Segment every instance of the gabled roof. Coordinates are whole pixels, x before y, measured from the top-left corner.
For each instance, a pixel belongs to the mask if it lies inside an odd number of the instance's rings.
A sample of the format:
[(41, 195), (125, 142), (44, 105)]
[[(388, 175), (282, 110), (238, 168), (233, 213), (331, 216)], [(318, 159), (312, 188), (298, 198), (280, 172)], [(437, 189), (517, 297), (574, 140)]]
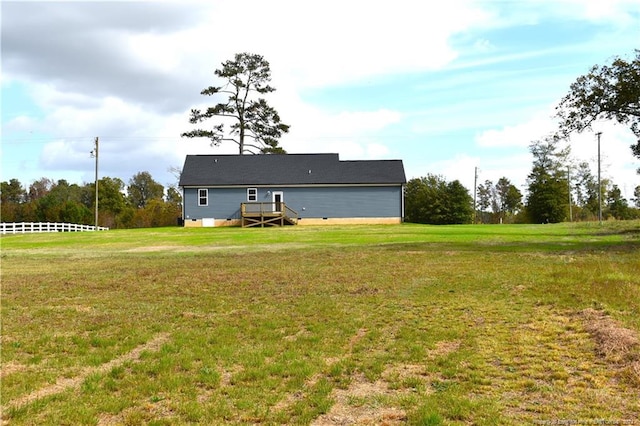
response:
[(348, 184), (402, 184), (406, 182), (402, 160), (339, 161), (338, 154), (290, 154), (278, 155), (187, 155), (183, 168), (179, 184), (181, 187), (190, 186), (277, 185)]

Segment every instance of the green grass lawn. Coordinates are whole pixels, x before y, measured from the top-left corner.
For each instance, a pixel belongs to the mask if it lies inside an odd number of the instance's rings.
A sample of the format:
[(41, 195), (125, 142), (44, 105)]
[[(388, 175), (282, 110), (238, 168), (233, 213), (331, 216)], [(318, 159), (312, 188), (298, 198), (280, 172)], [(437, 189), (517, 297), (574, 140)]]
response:
[(640, 421), (640, 221), (597, 224), (442, 226), (409, 225), (264, 228), (174, 228), (1, 236), (2, 322), (2, 417), (11, 424), (324, 424), (553, 424), (558, 421)]

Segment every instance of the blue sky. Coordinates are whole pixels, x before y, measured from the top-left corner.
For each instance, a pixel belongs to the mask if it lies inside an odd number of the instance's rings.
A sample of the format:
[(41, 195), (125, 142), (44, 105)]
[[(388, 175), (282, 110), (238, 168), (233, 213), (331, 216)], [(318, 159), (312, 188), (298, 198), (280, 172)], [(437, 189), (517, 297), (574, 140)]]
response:
[[(100, 137), (100, 176), (118, 177), (126, 183), (136, 172), (147, 171), (162, 185), (175, 184), (176, 178), (168, 169), (182, 166), (185, 154), (236, 153), (233, 145), (211, 148), (207, 142), (180, 138), (179, 134), (190, 129), (187, 116), (190, 108), (211, 105), (211, 100), (198, 94), (202, 88), (216, 84), (213, 70), (242, 50), (261, 54), (271, 63), (274, 91), (267, 99), (292, 129), (280, 142), (288, 152), (339, 152), (341, 159), (403, 159), (408, 179), (432, 173), (459, 180), (472, 192), (475, 167), (479, 168), (479, 181), (506, 177), (523, 190), (532, 160), (527, 145), (554, 130), (553, 110), (574, 80), (595, 65), (609, 62), (613, 56), (631, 57), (640, 40), (640, 0), (455, 0), (444, 2), (406, 1), (326, 1), (313, 3), (289, 1), (141, 2), (2, 2), (2, 158), (1, 181), (18, 178), (25, 186), (42, 177), (80, 183), (93, 181), (95, 161), (89, 156), (95, 136)], [(597, 122), (594, 131), (572, 136), (570, 143), (576, 161), (588, 161), (596, 171), (596, 131), (602, 131), (603, 171), (630, 197), (640, 178), (634, 171), (640, 166), (628, 147), (636, 140), (630, 130), (608, 122)]]

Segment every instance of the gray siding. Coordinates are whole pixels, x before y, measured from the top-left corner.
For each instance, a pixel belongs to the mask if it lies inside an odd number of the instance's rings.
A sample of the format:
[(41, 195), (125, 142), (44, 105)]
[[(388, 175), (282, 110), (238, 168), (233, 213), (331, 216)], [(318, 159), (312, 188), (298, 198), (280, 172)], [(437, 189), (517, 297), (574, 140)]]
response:
[[(300, 218), (355, 218), (378, 217), (402, 217), (402, 186), (391, 186), (323, 187), (258, 187), (258, 202), (272, 202), (271, 192), (276, 191), (282, 191), (285, 204), (289, 207), (298, 212)], [(199, 188), (184, 188), (184, 209), (185, 219), (199, 219), (203, 218), (226, 219), (235, 219), (240, 218), (240, 203), (248, 201), (246, 187), (240, 188), (209, 188), (209, 199), (208, 206), (198, 206), (197, 192)]]
[(201, 188), (185, 188), (183, 204), (184, 206), (184, 216), (186, 220), (207, 218), (222, 219), (233, 219), (240, 218), (240, 202), (246, 202), (246, 188), (208, 188), (208, 205), (204, 206), (198, 206), (198, 189), (207, 189), (205, 186)]

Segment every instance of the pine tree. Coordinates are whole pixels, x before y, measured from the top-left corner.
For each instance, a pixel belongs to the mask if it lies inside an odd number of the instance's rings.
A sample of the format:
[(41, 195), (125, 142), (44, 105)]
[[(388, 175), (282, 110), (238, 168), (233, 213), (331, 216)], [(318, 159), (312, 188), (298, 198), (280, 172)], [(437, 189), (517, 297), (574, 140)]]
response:
[[(202, 111), (198, 109), (191, 109), (190, 123), (196, 124), (215, 117), (223, 122), (213, 126), (211, 130), (199, 129), (183, 133), (182, 137), (208, 137), (212, 146), (218, 146), (224, 141), (230, 141), (238, 145), (240, 155), (251, 153), (269, 153), (282, 154), (287, 153), (277, 143), (282, 134), (288, 132), (290, 126), (282, 123), (278, 112), (268, 104), (264, 98), (256, 97), (276, 90), (268, 84), (272, 78), (269, 63), (260, 54), (238, 53), (234, 59), (224, 62), (221, 69), (215, 70), (215, 74), (227, 82), (221, 86), (210, 86), (200, 93), (206, 96), (214, 96), (220, 94), (228, 95), (227, 101), (219, 103)], [(228, 129), (224, 128), (228, 123)]]
[(559, 143), (563, 140), (555, 136), (550, 136), (541, 141), (534, 141), (530, 146), (530, 150), (534, 158), (532, 170), (528, 177), (528, 188), (527, 211), (531, 220), (535, 223), (556, 223), (565, 220), (568, 216), (568, 183), (564, 165), (569, 154), (569, 147), (561, 148)]

